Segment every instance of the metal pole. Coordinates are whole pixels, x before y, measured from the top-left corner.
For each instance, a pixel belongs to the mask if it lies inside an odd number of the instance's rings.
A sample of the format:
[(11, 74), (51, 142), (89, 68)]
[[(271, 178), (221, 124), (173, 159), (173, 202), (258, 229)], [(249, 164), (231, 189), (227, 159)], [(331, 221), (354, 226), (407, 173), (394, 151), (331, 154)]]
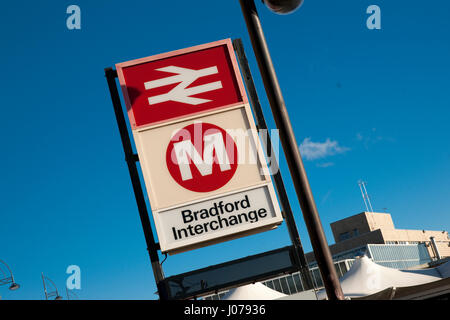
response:
[(59, 294), (56, 284), (49, 278), (44, 276), (47, 280), (51, 282), (51, 283), (55, 289), (56, 298), (60, 297)]
[(360, 188), (362, 194), (363, 200), (364, 201), (367, 212), (369, 212), (368, 206), (367, 205), (366, 198), (362, 189), (361, 183), (363, 182), (358, 182), (358, 184)]
[(6, 267), (10, 273), (11, 277), (11, 279), (12, 283), (16, 282), (14, 281), (14, 277), (11, 269), (7, 263), (2, 260), (0, 260), (0, 264), (1, 263), (6, 266)]
[(241, 8), (244, 16), (251, 41), (272, 111), (276, 125), (279, 130), (280, 139), (301, 208), (308, 231), (315, 256), (324, 284), (327, 294), (329, 300), (343, 300), (344, 296), (339, 281), (338, 276), (333, 263), (332, 258), (315, 203), (306, 174), (292, 127), (273, 65), (257, 12), (255, 4), (253, 0), (240, 0)]
[(365, 182), (363, 180), (362, 185), (364, 189), (367, 200), (368, 203), (371, 211), (369, 212), (373, 212), (373, 208), (371, 204), (369, 196), (367, 190), (365, 186)]
[[(278, 165), (271, 142), (271, 138), (267, 132), (267, 140), (262, 139), (265, 144), (266, 154), (272, 158), (271, 163), (271, 167), (276, 167), (276, 172), (272, 172), (275, 184), (285, 217), (288, 230), (294, 249), (296, 262), (300, 267), (301, 274), (303, 283), (306, 290), (313, 289), (313, 284), (312, 280), (296, 225), (293, 214)], [(268, 129), (253, 80), (244, 49), (241, 38), (233, 40), (233, 45), (237, 55), (252, 106), (255, 113), (256, 122), (259, 130), (268, 130)]]
[(46, 288), (45, 279), (43, 273), (41, 273), (41, 275), (43, 282), (44, 291), (46, 300), (48, 300), (48, 297)]
[(441, 260), (441, 256), (434, 236), (431, 236), (430, 238), (432, 247), (435, 253), (435, 256), (437, 260)]
[(115, 79), (117, 76), (117, 72), (111, 68), (105, 68), (105, 74), (109, 88), (117, 122), (130, 175), (142, 226), (150, 258), (154, 276), (156, 283), (160, 300), (167, 300), (169, 299), (167, 287), (164, 281), (164, 276), (157, 252), (158, 248), (157, 244), (155, 242), (145, 201), (144, 195), (142, 189), (136, 164), (136, 159), (132, 149), (131, 143), (126, 124)]

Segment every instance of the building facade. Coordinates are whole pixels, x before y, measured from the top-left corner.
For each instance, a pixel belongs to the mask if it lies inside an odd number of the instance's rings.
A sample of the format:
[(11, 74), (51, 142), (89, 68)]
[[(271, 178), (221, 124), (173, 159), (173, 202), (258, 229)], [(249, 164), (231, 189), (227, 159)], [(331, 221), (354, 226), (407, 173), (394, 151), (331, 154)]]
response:
[[(336, 256), (365, 246), (368, 244), (387, 244), (394, 245), (423, 244), (427, 249), (432, 260), (443, 258), (450, 256), (450, 239), (447, 231), (412, 230), (396, 229), (390, 214), (386, 213), (365, 212), (331, 223), (331, 227), (336, 244), (330, 245), (331, 255)], [(306, 258), (309, 263), (315, 261), (314, 254), (311, 252), (306, 254)]]
[[(442, 259), (450, 256), (450, 239), (447, 231), (410, 230), (396, 229), (389, 213), (363, 212), (359, 214), (331, 223), (331, 227), (336, 244), (329, 246), (337, 273), (339, 277), (343, 276), (351, 267), (355, 258), (365, 255), (376, 263), (390, 268), (405, 269), (432, 262), (434, 260)], [(301, 275), (297, 272), (264, 281), (262, 282), (270, 288), (286, 294), (291, 295), (305, 290)], [(323, 288), (323, 282), (313, 252), (305, 254), (315, 290)], [(203, 298), (207, 300), (221, 299), (226, 291)]]

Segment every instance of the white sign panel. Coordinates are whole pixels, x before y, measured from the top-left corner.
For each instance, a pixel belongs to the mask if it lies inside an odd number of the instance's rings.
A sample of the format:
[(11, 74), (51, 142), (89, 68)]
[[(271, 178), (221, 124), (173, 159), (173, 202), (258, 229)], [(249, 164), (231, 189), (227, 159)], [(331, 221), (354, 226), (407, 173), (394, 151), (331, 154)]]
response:
[(158, 225), (166, 229), (157, 233), (164, 236), (160, 238), (160, 242), (168, 251), (175, 247), (179, 253), (183, 248), (192, 246), (194, 243), (198, 247), (209, 245), (211, 240), (219, 238), (228, 237), (232, 238), (250, 229), (254, 230), (269, 227), (269, 230), (277, 224), (281, 223), (282, 219), (278, 207), (273, 205), (274, 195), (271, 185), (266, 185), (255, 188), (182, 206), (172, 209), (158, 212)]

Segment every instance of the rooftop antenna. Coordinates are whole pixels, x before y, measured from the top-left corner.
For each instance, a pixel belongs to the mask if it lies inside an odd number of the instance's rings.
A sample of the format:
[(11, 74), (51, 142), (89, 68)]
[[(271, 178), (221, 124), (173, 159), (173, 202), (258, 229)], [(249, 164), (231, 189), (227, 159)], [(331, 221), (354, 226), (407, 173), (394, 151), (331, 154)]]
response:
[(367, 190), (365, 186), (366, 182), (359, 180), (358, 182), (362, 195), (366, 208), (367, 212), (373, 212), (373, 210)]

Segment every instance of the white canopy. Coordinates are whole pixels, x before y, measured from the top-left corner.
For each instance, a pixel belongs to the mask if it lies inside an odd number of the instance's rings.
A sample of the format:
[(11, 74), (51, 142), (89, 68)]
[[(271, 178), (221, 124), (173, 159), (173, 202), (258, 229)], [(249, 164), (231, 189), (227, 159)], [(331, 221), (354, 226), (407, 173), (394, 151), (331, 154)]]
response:
[(287, 296), (285, 294), (269, 288), (263, 284), (259, 282), (243, 286), (232, 289), (228, 292), (226, 294), (222, 299), (225, 300), (273, 300)]
[[(376, 264), (366, 256), (355, 260), (349, 271), (340, 278), (341, 286), (345, 296), (350, 298), (366, 296), (383, 290), (392, 287), (405, 287), (418, 285), (433, 282), (448, 277), (450, 273), (450, 261), (436, 268), (413, 270), (400, 270), (386, 267)], [(318, 292), (318, 300), (326, 299), (326, 291), (323, 289)]]

